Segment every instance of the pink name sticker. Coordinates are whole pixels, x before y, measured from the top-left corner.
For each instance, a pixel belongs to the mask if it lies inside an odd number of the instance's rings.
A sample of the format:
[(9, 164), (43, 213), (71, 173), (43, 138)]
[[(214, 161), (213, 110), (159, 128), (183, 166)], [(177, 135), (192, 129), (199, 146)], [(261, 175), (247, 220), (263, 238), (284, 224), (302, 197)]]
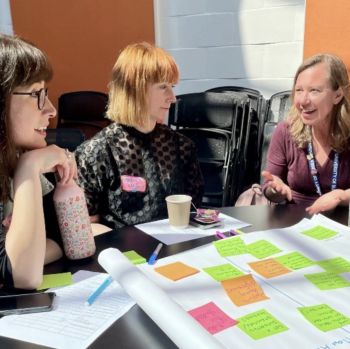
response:
[(144, 178), (140, 177), (123, 175), (121, 177), (121, 182), (122, 190), (128, 192), (145, 192), (146, 190), (146, 181)]

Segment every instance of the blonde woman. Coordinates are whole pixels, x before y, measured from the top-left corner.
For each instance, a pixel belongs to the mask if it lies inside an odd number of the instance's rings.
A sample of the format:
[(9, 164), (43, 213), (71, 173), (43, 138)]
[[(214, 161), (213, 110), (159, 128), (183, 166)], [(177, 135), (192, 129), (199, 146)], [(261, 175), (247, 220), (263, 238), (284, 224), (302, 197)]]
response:
[(304, 61), (295, 74), (292, 96), (293, 100), (293, 106), (287, 121), (280, 123), (273, 135), (268, 154), (267, 170), (262, 172), (265, 182), (264, 192), (267, 198), (274, 202), (284, 201), (305, 204), (307, 212), (311, 214), (329, 210), (339, 205), (348, 205), (350, 194), (350, 141), (349, 80), (345, 64), (337, 56), (329, 54), (318, 54)]
[(138, 43), (127, 46), (120, 54), (113, 68), (111, 81), (109, 85), (109, 101), (107, 117), (114, 122), (90, 140), (82, 144), (76, 151), (79, 183), (84, 189), (92, 221), (100, 222), (114, 228), (146, 222), (159, 218), (166, 214), (165, 197), (172, 194), (187, 194), (191, 196), (195, 205), (200, 205), (203, 188), (203, 182), (193, 142), (162, 124), (172, 103), (176, 101), (172, 86), (177, 83), (179, 76), (178, 68), (173, 58), (164, 50), (147, 43)]

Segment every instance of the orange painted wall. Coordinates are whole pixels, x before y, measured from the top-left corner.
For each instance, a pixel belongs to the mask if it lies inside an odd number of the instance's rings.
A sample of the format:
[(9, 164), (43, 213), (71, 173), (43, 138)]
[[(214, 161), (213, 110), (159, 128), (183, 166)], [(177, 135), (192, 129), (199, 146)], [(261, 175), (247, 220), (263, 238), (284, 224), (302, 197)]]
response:
[(350, 23), (349, 19), (350, 11), (350, 0), (337, 0), (333, 1), (329, 0), (306, 0), (305, 36), (304, 41), (304, 57), (308, 57), (314, 54), (322, 52), (327, 52), (336, 54), (342, 58), (350, 69), (350, 51), (349, 47), (350, 37)]
[(56, 107), (58, 96), (65, 92), (81, 90), (94, 90), (106, 92), (112, 67), (120, 50), (131, 42), (146, 41), (154, 43), (155, 39), (154, 30), (153, 0), (11, 0), (11, 8), (14, 33), (34, 43), (48, 54), (54, 69), (54, 78), (50, 85), (50, 98)]

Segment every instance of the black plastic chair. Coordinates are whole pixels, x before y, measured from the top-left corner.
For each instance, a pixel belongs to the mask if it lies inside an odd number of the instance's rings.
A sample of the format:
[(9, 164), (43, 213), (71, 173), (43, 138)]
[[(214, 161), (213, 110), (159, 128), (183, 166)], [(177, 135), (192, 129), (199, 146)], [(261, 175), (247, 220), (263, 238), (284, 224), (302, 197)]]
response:
[[(271, 139), (273, 133), (278, 123), (274, 122), (267, 122), (264, 126), (264, 133), (262, 149), (261, 156), (261, 164), (260, 173), (262, 172), (261, 171), (266, 169), (267, 161), (267, 154)], [(263, 179), (261, 176), (260, 181), (260, 183), (263, 183)]]
[(237, 86), (220, 86), (206, 91), (214, 91), (218, 93), (229, 94), (235, 99), (240, 99), (243, 101), (239, 111), (236, 112), (237, 115), (241, 115), (241, 120), (236, 126), (236, 134), (239, 134), (239, 138), (235, 144), (231, 158), (230, 164), (234, 168), (229, 171), (230, 176), (227, 180), (231, 183), (230, 202), (232, 205), (241, 193), (251, 186), (255, 182), (259, 181), (260, 160), (260, 156), (263, 139), (263, 129), (265, 121), (265, 114), (266, 102), (263, 96), (258, 90)]
[(108, 102), (108, 95), (102, 92), (90, 91), (78, 91), (74, 92), (69, 92), (61, 95), (58, 100), (58, 123), (57, 127), (61, 128), (65, 127), (72, 128), (79, 128), (85, 135), (86, 139), (90, 138), (99, 131), (110, 124), (112, 122), (105, 118), (105, 114)]
[(266, 113), (266, 118), (267, 122), (278, 122), (284, 119), (285, 119), (288, 114), (292, 104), (291, 97), (291, 91), (290, 90), (286, 91), (279, 92), (271, 96), (267, 104)]
[(240, 115), (237, 116), (236, 109), (236, 103), (241, 104), (241, 99), (234, 99), (232, 95), (213, 92), (202, 92), (200, 93), (192, 93), (177, 96), (177, 102), (172, 107), (169, 114), (169, 126), (192, 139), (197, 147), (199, 163), (205, 180), (205, 187), (203, 201), (203, 206), (217, 207), (230, 205), (230, 183), (226, 180), (230, 177), (229, 170), (229, 162), (232, 151), (238, 138), (236, 125)]
[(74, 151), (85, 139), (85, 137), (82, 131), (78, 129), (72, 128), (57, 128), (55, 129), (47, 129), (47, 133), (46, 140), (48, 145), (55, 144), (60, 147), (66, 148), (70, 151)]

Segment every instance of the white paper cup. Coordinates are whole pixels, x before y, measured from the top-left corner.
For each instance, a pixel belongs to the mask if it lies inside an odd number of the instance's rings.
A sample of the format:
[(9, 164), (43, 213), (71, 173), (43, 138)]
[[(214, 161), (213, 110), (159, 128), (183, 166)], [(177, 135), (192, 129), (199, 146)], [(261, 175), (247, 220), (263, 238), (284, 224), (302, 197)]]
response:
[(178, 229), (185, 228), (189, 225), (190, 212), (191, 204), (192, 199), (191, 196), (185, 195), (173, 195), (166, 197), (167, 209), (168, 210), (169, 224), (173, 227)]

